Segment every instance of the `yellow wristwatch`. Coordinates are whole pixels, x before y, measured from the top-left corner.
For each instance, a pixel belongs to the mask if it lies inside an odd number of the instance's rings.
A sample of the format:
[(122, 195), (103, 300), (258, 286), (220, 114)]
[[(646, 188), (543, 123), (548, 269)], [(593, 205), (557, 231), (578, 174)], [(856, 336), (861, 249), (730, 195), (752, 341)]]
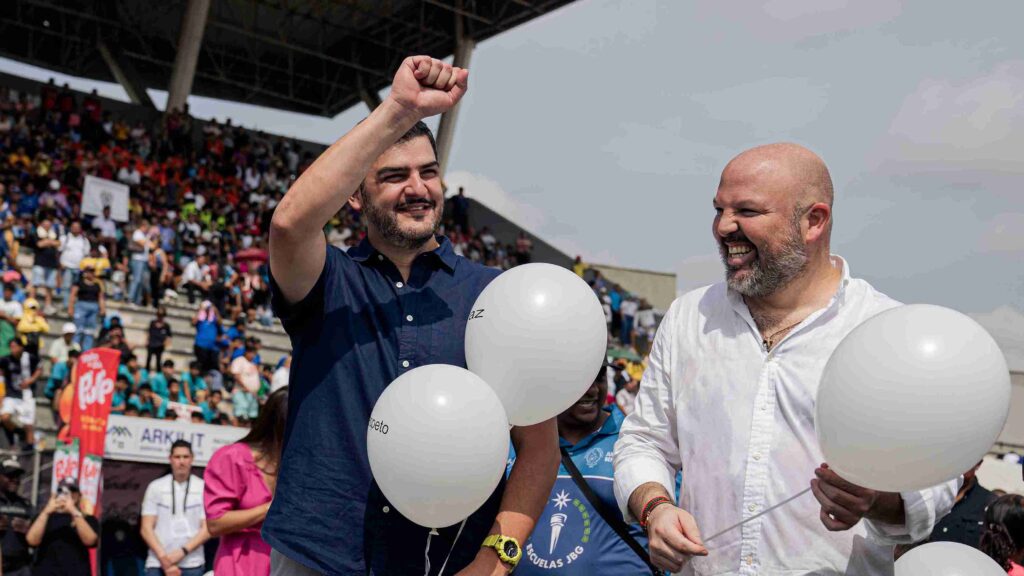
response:
[(484, 539), (482, 546), (492, 548), (496, 551), (498, 556), (501, 561), (507, 564), (514, 570), (522, 556), (521, 547), (516, 539), (499, 534), (493, 534)]

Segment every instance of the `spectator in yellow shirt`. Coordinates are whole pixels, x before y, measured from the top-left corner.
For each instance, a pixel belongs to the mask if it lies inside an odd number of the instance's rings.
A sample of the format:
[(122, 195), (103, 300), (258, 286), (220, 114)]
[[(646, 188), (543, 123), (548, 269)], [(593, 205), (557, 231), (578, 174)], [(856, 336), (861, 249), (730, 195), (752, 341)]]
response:
[(90, 247), (89, 255), (81, 260), (80, 265), (80, 270), (84, 270), (88, 268), (92, 268), (96, 274), (96, 278), (103, 278), (112, 266), (110, 261), (105, 255), (101, 254), (98, 244), (93, 243)]
[(27, 298), (24, 302), (24, 311), (22, 316), (17, 325), (17, 334), (25, 344), (27, 349), (34, 354), (39, 354), (39, 343), (42, 334), (48, 333), (49, 329), (48, 323), (40, 311), (40, 303), (34, 298)]

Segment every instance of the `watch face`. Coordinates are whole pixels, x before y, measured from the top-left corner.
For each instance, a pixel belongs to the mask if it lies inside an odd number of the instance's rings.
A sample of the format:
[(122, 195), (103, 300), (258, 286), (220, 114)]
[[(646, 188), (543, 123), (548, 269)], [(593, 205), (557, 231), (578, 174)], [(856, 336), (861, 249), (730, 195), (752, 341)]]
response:
[(519, 547), (515, 542), (511, 541), (506, 541), (503, 546), (503, 550), (506, 555), (511, 558), (515, 558), (519, 552)]

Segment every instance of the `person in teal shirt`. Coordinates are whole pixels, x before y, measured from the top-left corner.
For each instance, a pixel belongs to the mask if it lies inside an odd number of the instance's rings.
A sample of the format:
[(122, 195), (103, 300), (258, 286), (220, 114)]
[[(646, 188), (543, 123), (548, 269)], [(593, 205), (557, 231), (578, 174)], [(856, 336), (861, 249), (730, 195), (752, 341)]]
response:
[(124, 363), (121, 364), (118, 369), (118, 375), (122, 375), (126, 376), (132, 389), (137, 390), (141, 385), (149, 382), (150, 378), (149, 374), (147, 370), (139, 367), (138, 360), (133, 354), (128, 356)]
[(149, 378), (149, 383), (153, 392), (165, 400), (170, 397), (168, 389), (170, 381), (174, 380), (174, 364), (173, 360), (168, 359), (163, 362), (160, 373), (155, 374)]
[(189, 400), (186, 395), (179, 381), (171, 377), (167, 384), (168, 390), (168, 399), (172, 401), (184, 404), (190, 404)]
[(181, 380), (184, 388), (192, 399), (198, 403), (197, 396), (198, 391), (203, 390), (208, 390), (208, 387), (201, 375), (201, 364), (197, 361), (192, 361), (189, 365), (189, 371), (181, 373)]
[(55, 363), (52, 368), (44, 392), (45, 397), (53, 400), (57, 393), (64, 385), (70, 381), (72, 371), (80, 353), (76, 350), (70, 350), (68, 353), (68, 361)]
[(111, 411), (112, 414), (124, 414), (128, 402), (127, 398), (130, 391), (130, 383), (128, 377), (122, 374), (118, 374), (115, 384), (115, 390), (112, 396)]
[(140, 386), (137, 395), (128, 400), (128, 404), (136, 409), (140, 412), (147, 411), (156, 417), (161, 419), (165, 417), (166, 411), (166, 402), (159, 396), (155, 394), (149, 384), (145, 383)]

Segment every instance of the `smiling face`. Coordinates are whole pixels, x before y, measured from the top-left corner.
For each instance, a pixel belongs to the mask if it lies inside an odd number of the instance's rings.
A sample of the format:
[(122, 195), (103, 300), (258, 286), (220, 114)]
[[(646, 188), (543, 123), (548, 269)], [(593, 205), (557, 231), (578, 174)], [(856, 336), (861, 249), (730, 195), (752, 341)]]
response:
[(362, 211), (367, 221), (371, 239), (385, 242), (397, 248), (408, 250), (419, 248), (431, 240), (441, 223), (444, 201), (440, 175), (440, 168), (429, 140), (425, 135), (396, 144), (379, 156), (372, 166), (360, 190), (350, 200), (353, 207)]
[(807, 150), (790, 145), (775, 145), (754, 149), (738, 156), (725, 169), (713, 203), (715, 210), (713, 231), (726, 271), (726, 279), (730, 288), (747, 297), (766, 297), (784, 287), (806, 270), (811, 257), (809, 243), (825, 239), (824, 248), (827, 256), (827, 237), (831, 199), (831, 185), (829, 181), (827, 198), (823, 198), (820, 183), (827, 173), (820, 161)]
[(559, 427), (563, 427), (588, 429), (593, 426), (600, 414), (607, 398), (608, 389), (606, 372), (602, 369), (587, 391), (572, 405), (557, 416)]

